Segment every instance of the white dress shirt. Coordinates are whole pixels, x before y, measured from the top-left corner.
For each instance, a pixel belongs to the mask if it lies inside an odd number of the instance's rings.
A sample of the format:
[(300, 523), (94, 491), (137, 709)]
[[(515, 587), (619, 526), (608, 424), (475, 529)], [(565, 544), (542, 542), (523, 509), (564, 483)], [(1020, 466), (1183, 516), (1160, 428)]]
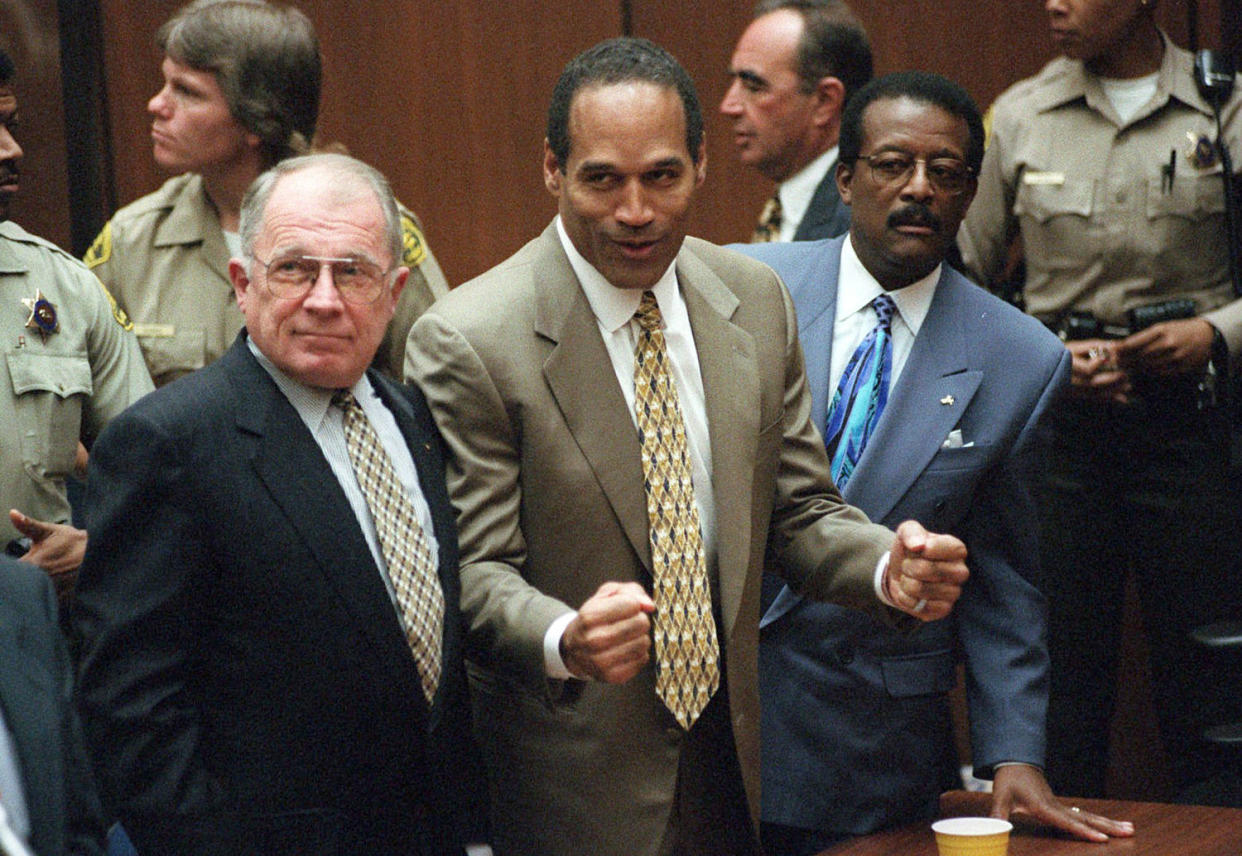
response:
[[(291, 378), (278, 368), (247, 338), (250, 351), (272, 378), (306, 425), (325, 456), (355, 515), (394, 607), (398, 609), (395, 593), (379, 543), (371, 513), (349, 457), (341, 408), (331, 406), (332, 390), (310, 387)], [(392, 463), (399, 481), (412, 502), (419, 524), (423, 529), (434, 562), (438, 565), (438, 550), (430, 509), (419, 487), (416, 465), (394, 416), (380, 398), (364, 374), (351, 390), (377, 434)]]
[(0, 709), (0, 804), (5, 812), (5, 821), (23, 842), (27, 842), (30, 832), (29, 815), (24, 793), (23, 780), (17, 746)]
[[(831, 357), (828, 399), (830, 404), (849, 360), (856, 349), (878, 322), (878, 317), (870, 303), (885, 290), (863, 265), (852, 245), (853, 237), (849, 237), (843, 242), (838, 275), (836, 313)], [(896, 310), (891, 321), (892, 359), (889, 387), (893, 388), (907, 360), (917, 334), (929, 310), (941, 272), (940, 264), (927, 276), (905, 287), (887, 292), (894, 302)], [(889, 554), (885, 553), (877, 565), (874, 580), (875, 591), (880, 600), (890, 606), (894, 606), (883, 586)]]
[[(711, 479), (712, 463), (704, 392), (698, 358), (685, 304), (679, 289), (674, 262), (652, 288), (663, 318), (665, 342), (684, 422), (696, 501), (709, 574), (713, 574), (716, 566), (714, 497)], [(576, 250), (558, 216), (556, 223), (559, 238), (591, 307), (636, 431), (634, 377), (636, 348), (641, 331), (640, 325), (633, 317), (641, 301), (643, 290), (616, 288)], [(545, 669), (550, 678), (570, 678), (559, 652), (559, 644), (565, 628), (577, 613), (571, 612), (562, 616), (549, 627), (544, 638)]]
[[(878, 322), (878, 317), (870, 303), (885, 290), (866, 269), (852, 247), (852, 235), (843, 243), (839, 268), (836, 309), (828, 395), (830, 401), (852, 354)], [(887, 292), (897, 307), (891, 322), (892, 340), (892, 369), (889, 384), (891, 390), (900, 376), (919, 330), (929, 310), (943, 267), (938, 265), (927, 276), (903, 288)]]

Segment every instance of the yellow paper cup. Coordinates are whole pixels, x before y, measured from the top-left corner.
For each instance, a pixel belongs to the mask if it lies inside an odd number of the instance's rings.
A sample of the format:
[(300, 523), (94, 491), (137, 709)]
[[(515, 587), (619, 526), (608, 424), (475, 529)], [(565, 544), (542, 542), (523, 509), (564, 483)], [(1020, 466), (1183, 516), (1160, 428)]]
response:
[(1013, 825), (1007, 821), (993, 818), (977, 817), (957, 817), (938, 821), (932, 824), (940, 856), (1007, 856), (1009, 836)]

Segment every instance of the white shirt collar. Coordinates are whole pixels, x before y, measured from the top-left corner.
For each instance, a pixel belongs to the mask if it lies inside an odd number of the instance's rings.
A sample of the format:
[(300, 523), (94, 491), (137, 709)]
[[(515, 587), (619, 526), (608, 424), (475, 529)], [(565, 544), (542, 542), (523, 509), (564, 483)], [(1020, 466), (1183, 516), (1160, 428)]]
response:
[[(836, 162), (838, 155), (838, 146), (834, 146), (809, 163), (801, 170), (788, 178), (778, 186), (782, 215), (782, 240), (789, 240), (806, 215), (813, 196), (830, 169)], [(784, 236), (787, 224), (789, 228), (789, 239)]]
[[(619, 288), (613, 285), (579, 253), (569, 237), (559, 216), (555, 220), (559, 238), (598, 322), (604, 331), (611, 333), (618, 330), (632, 319), (641, 302), (642, 290), (638, 289)], [(678, 290), (674, 261), (650, 290), (654, 293), (666, 323), (672, 323), (672, 315), (685, 315), (685, 309)]]
[[(884, 289), (865, 267), (853, 249), (853, 238), (851, 234), (843, 243), (838, 280), (837, 309), (837, 319), (842, 319), (867, 307)], [(917, 335), (928, 312), (943, 268), (942, 263), (926, 276), (905, 287), (888, 292), (901, 318), (913, 335)]]
[[(247, 336), (247, 346), (260, 365), (270, 376), (313, 434), (318, 433), (331, 405), (331, 398), (335, 391), (306, 385), (288, 376), (260, 351), (253, 339)], [(374, 394), (371, 384), (364, 373), (351, 389), (356, 399), (361, 403), (370, 399)]]

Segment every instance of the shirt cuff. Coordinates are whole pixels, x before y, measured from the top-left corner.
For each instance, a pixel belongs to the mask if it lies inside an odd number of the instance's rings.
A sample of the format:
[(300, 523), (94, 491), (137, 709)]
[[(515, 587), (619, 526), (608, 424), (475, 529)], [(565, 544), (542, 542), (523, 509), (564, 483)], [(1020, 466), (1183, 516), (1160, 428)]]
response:
[(574, 678), (567, 668), (560, 654), (560, 642), (567, 626), (577, 616), (576, 612), (571, 611), (565, 613), (552, 622), (545, 633), (543, 643), (545, 672), (549, 679), (564, 680)]
[(889, 564), (890, 552), (886, 551), (880, 558), (876, 566), (874, 577), (874, 587), (877, 598), (884, 604), (890, 607), (899, 608), (889, 597), (884, 584), (886, 572)]

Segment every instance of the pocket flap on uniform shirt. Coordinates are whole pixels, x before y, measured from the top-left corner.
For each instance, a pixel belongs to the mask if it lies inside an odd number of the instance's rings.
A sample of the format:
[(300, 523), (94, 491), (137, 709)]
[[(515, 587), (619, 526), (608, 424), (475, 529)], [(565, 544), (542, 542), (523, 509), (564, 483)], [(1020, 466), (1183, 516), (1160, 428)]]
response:
[(7, 353), (7, 361), (14, 393), (19, 395), (34, 391), (53, 393), (63, 398), (78, 394), (90, 395), (93, 390), (92, 376), (89, 363), (85, 355), (36, 353), (29, 350), (18, 350)]
[(142, 327), (144, 331), (137, 334), (150, 373), (159, 384), (174, 379), (178, 376), (198, 370), (206, 365), (206, 334), (203, 329), (151, 324), (139, 325), (136, 321), (135, 328)]
[(885, 686), (890, 696), (895, 698), (944, 693), (949, 691), (955, 684), (954, 656), (951, 650), (943, 649), (928, 653), (880, 658), (880, 664)]
[(1224, 188), (1219, 167), (1216, 172), (1185, 177), (1177, 176), (1171, 187), (1156, 178), (1149, 179), (1147, 193), (1147, 216), (1151, 219), (1167, 216), (1177, 216), (1193, 221), (1199, 221), (1210, 216), (1219, 216), (1225, 212)]
[(1019, 186), (1014, 203), (1014, 211), (1018, 216), (1029, 215), (1042, 224), (1056, 216), (1071, 215), (1087, 218), (1091, 215), (1094, 189), (1094, 181), (1079, 179), (1067, 179), (1061, 184), (1038, 184), (1024, 183)]

